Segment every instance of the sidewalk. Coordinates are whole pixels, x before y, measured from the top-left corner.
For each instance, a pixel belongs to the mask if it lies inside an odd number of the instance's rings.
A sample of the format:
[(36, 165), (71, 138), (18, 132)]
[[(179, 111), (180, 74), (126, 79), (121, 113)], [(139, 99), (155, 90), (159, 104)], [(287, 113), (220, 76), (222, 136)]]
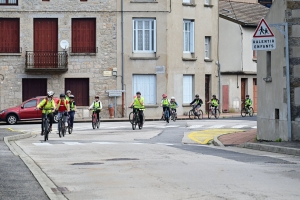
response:
[(256, 141), (256, 139), (257, 129), (252, 129), (252, 130), (223, 135), (214, 138), (214, 144), (216, 144), (220, 146), (234, 146), (251, 149), (263, 151), (292, 155), (296, 156), (300, 156), (300, 142), (264, 142)]

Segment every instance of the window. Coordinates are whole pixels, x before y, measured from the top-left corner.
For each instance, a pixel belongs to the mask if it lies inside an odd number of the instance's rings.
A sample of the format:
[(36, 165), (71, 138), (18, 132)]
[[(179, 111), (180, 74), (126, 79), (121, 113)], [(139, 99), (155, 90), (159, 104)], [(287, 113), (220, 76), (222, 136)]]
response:
[(183, 75), (183, 103), (186, 104), (192, 102), (193, 98), (193, 75)]
[(156, 52), (156, 20), (154, 19), (134, 19), (133, 22), (133, 51), (136, 52)]
[(204, 4), (206, 5), (210, 5), (210, 0), (205, 0)]
[(65, 91), (67, 90), (71, 90), (73, 95), (75, 96), (76, 105), (79, 106), (89, 106), (89, 78), (66, 78), (65, 81)]
[(20, 52), (19, 43), (19, 19), (7, 18), (4, 18), (0, 19), (0, 53), (18, 53)]
[(24, 108), (27, 108), (36, 107), (37, 101), (36, 99), (32, 100), (31, 100), (27, 102), (24, 104)]
[(0, 5), (18, 5), (18, 0), (0, 0)]
[(133, 92), (131, 92), (135, 95), (136, 92), (140, 90), (141, 94), (145, 99), (145, 104), (148, 105), (155, 105), (156, 103), (156, 76), (154, 75), (133, 75)]
[(71, 52), (74, 53), (96, 53), (96, 19), (94, 18), (87, 18), (83, 19), (72, 19), (72, 43)]
[(211, 51), (210, 52), (211, 46), (211, 37), (210, 36), (206, 36), (205, 39), (205, 59), (210, 59), (211, 57), (210, 53)]
[(270, 77), (271, 77), (271, 51), (267, 51), (266, 65), (267, 67), (267, 78)]
[(184, 48), (184, 52), (187, 53), (194, 53), (194, 22), (190, 20), (184, 20), (183, 23), (183, 32)]
[(191, 3), (191, 0), (183, 0), (183, 3)]

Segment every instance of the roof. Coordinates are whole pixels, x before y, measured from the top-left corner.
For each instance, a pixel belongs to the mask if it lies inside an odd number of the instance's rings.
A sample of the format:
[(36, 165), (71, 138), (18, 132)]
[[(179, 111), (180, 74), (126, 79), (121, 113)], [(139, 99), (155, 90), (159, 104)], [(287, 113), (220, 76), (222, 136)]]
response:
[(260, 20), (266, 16), (269, 10), (270, 9), (258, 3), (235, 2), (228, 0), (220, 0), (219, 3), (219, 15), (220, 17), (239, 24), (243, 26), (257, 26)]

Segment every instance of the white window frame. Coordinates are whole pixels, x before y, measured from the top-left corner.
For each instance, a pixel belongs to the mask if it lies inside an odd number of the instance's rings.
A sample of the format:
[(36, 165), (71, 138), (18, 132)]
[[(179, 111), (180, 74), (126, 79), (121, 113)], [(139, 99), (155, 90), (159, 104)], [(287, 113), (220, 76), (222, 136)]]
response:
[(183, 102), (181, 103), (185, 104), (188, 104), (192, 102), (193, 98), (194, 82), (194, 75), (183, 75), (183, 83), (182, 87), (183, 93)]
[(183, 3), (189, 3), (190, 5), (191, 1), (192, 0), (183, 0)]
[(150, 74), (134, 74), (132, 78), (132, 94), (135, 95), (137, 91), (140, 91), (141, 92), (141, 96), (144, 97), (145, 101), (145, 105), (156, 105), (157, 103), (156, 96), (157, 92), (156, 81), (156, 75)]
[(211, 0), (205, 0), (204, 4), (206, 5), (210, 5), (211, 4)]
[[(133, 52), (149, 52), (153, 53), (156, 52), (156, 19), (144, 18), (134, 18), (133, 21), (133, 28), (132, 26), (133, 32), (132, 40), (133, 42)], [(149, 34), (149, 43), (150, 49), (148, 50), (145, 49), (145, 30), (146, 32), (145, 26), (145, 22), (149, 22), (150, 28), (148, 29), (150, 33)], [(139, 30), (143, 32), (143, 39), (142, 50), (139, 50), (138, 47), (139, 47), (138, 34)], [(143, 27), (142, 29), (138, 29), (138, 22), (143, 22)], [(152, 25), (152, 21), (153, 23), (153, 27), (151, 27)]]
[(211, 59), (211, 37), (209, 36), (205, 36), (205, 48), (204, 46), (205, 50), (205, 56), (204, 54), (205, 59)]
[[(183, 52), (186, 53), (194, 53), (195, 40), (194, 38), (195, 32), (194, 34), (195, 25), (194, 21), (190, 20), (183, 20)], [(185, 28), (188, 23), (189, 27), (187, 31)], [(186, 48), (186, 42), (188, 42), (188, 48)], [(186, 37), (188, 37), (188, 41), (186, 41)]]

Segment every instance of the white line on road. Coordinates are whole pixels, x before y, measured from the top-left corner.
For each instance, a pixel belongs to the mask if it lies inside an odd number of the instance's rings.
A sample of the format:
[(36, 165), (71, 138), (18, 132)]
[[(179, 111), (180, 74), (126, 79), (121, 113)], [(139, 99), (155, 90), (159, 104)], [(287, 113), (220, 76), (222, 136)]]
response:
[(93, 142), (91, 143), (98, 144), (116, 144), (118, 143), (112, 142)]
[(226, 125), (216, 125), (212, 126), (207, 128), (221, 128), (225, 126)]
[(254, 126), (251, 128), (256, 129), (257, 129), (257, 126)]
[(32, 143), (36, 146), (52, 146), (52, 144), (48, 143)]
[(157, 143), (155, 144), (162, 145), (171, 146), (175, 144), (165, 143)]
[(231, 127), (233, 128), (241, 128), (249, 126), (247, 125), (237, 125), (235, 126)]
[(193, 128), (200, 128), (204, 126), (202, 125), (193, 125), (187, 128), (195, 129)]
[(82, 143), (76, 142), (63, 142), (64, 144), (71, 145), (84, 145)]

